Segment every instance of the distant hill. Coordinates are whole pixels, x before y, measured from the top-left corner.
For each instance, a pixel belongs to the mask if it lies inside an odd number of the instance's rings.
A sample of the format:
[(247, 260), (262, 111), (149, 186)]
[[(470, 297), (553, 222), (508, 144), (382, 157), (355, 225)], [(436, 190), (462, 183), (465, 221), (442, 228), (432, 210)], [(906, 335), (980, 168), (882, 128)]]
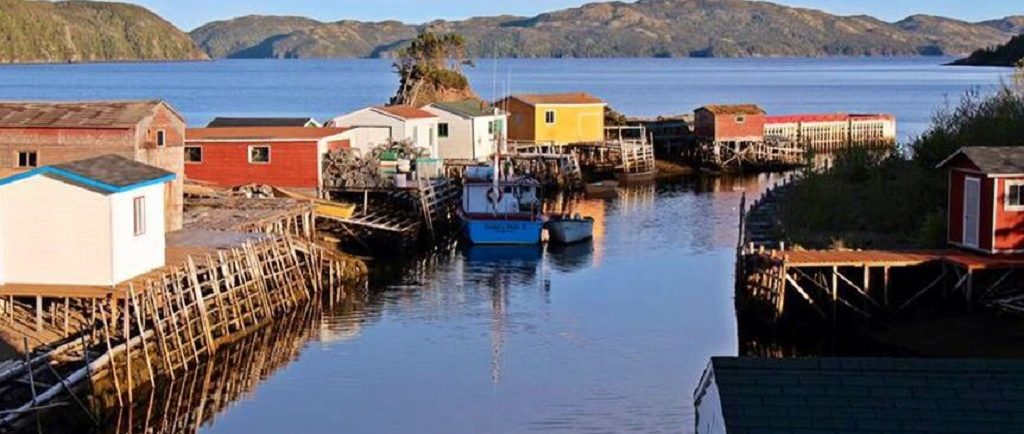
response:
[(982, 49), (976, 51), (966, 58), (958, 60), (952, 63), (953, 65), (974, 66), (1016, 66), (1024, 57), (1024, 33), (1012, 38), (1008, 43), (991, 48)]
[(980, 22), (980, 24), (986, 25), (1005, 32), (1016, 34), (1024, 33), (1024, 15), (1020, 15), (1016, 16), (1011, 16), (1000, 19)]
[(971, 23), (947, 18), (917, 15), (892, 24), (869, 16), (837, 16), (820, 11), (745, 0), (641, 0), (634, 3), (615, 2), (595, 3), (531, 17), (501, 16), (472, 18), (459, 21), (437, 21), (417, 26), (392, 21), (376, 23), (349, 21), (325, 23), (291, 17), (247, 17), (211, 23), (190, 34), (212, 57), (328, 58), (335, 57), (386, 57), (425, 27), (466, 35), (472, 56), (537, 57), (714, 57), (964, 55), (977, 49), (1007, 41), (1013, 34), (1009, 29), (1020, 24), (1015, 16), (987, 23)]
[(122, 60), (193, 60), (208, 58), (187, 35), (168, 22), (146, 9), (138, 6), (120, 3), (81, 1), (63, 1), (59, 2), (14, 0), (0, 0), (0, 63), (113, 61)]

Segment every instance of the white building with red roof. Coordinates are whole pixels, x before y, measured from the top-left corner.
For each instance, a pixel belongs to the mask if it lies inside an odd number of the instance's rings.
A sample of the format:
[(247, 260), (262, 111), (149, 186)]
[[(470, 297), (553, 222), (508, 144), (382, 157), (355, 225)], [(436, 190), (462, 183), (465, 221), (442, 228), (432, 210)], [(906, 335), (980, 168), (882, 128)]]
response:
[(440, 118), (436, 115), (425, 110), (410, 106), (398, 105), (389, 106), (370, 107), (336, 117), (330, 122), (330, 126), (355, 128), (363, 127), (386, 128), (392, 141), (408, 141), (415, 146), (428, 150), (429, 156), (433, 158), (439, 157), (438, 144), (438, 129)]

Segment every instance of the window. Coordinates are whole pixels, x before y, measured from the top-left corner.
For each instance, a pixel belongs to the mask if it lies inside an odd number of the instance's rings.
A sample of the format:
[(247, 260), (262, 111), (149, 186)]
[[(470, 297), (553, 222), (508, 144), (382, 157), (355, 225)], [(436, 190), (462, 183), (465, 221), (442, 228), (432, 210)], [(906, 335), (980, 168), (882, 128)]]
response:
[(18, 156), (17, 167), (37, 167), (38, 163), (37, 152), (35, 151), (19, 151)]
[(133, 212), (134, 216), (133, 223), (135, 236), (140, 236), (144, 234), (146, 229), (145, 208), (145, 197), (136, 197), (133, 201)]
[(156, 146), (159, 147), (164, 147), (166, 144), (166, 134), (164, 130), (157, 130), (156, 135)]
[(249, 164), (269, 164), (271, 160), (271, 153), (270, 146), (261, 145), (263, 146), (249, 146)]
[(495, 120), (488, 123), (488, 135), (500, 134), (503, 130), (503, 120)]
[(449, 136), (449, 128), (450, 128), (448, 123), (441, 123), (439, 124), (438, 125), (438, 137), (441, 138), (448, 138)]
[(548, 124), (553, 124), (556, 122), (555, 111), (553, 110), (549, 110), (545, 112), (545, 123)]
[(184, 148), (185, 162), (188, 163), (202, 163), (203, 156), (202, 152), (202, 148), (198, 146), (187, 146)]
[(1016, 181), (1006, 181), (1004, 204), (1005, 211), (1024, 211), (1024, 180), (1018, 180)]
[(745, 116), (736, 116), (735, 121), (737, 123), (745, 123)]

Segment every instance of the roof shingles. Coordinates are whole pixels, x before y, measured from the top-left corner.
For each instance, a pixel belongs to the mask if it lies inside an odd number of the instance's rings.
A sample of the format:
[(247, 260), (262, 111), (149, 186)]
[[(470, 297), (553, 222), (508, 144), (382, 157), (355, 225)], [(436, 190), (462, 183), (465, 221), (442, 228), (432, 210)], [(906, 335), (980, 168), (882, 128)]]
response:
[(108, 101), (84, 102), (0, 102), (0, 128), (130, 128), (152, 115), (156, 107), (164, 102), (155, 101)]
[(928, 359), (783, 359), (713, 358), (711, 363), (728, 432), (799, 432), (810, 428), (832, 432), (857, 433), (903, 432), (920, 433), (937, 431), (971, 433), (1006, 432), (1024, 432), (1024, 419), (1019, 416), (1020, 409), (1024, 409), (1024, 361), (946, 360)]
[(1024, 174), (1024, 146), (1009, 146), (1001, 147), (978, 146), (974, 147), (966, 147), (962, 148), (944, 161), (938, 167), (943, 167), (957, 157), (962, 155), (968, 159), (983, 172), (987, 174)]

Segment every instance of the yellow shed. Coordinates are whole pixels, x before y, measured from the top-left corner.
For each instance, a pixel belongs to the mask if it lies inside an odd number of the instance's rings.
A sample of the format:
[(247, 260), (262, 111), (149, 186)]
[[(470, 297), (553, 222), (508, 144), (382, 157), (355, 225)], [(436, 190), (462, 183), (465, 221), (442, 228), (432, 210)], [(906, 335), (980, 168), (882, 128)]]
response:
[(596, 142), (605, 140), (605, 108), (607, 104), (602, 100), (589, 94), (580, 92), (574, 93), (524, 95), (513, 95), (499, 101), (494, 105), (506, 109), (510, 116), (508, 134), (508, 139), (512, 141), (551, 142), (559, 145), (584, 142)]

